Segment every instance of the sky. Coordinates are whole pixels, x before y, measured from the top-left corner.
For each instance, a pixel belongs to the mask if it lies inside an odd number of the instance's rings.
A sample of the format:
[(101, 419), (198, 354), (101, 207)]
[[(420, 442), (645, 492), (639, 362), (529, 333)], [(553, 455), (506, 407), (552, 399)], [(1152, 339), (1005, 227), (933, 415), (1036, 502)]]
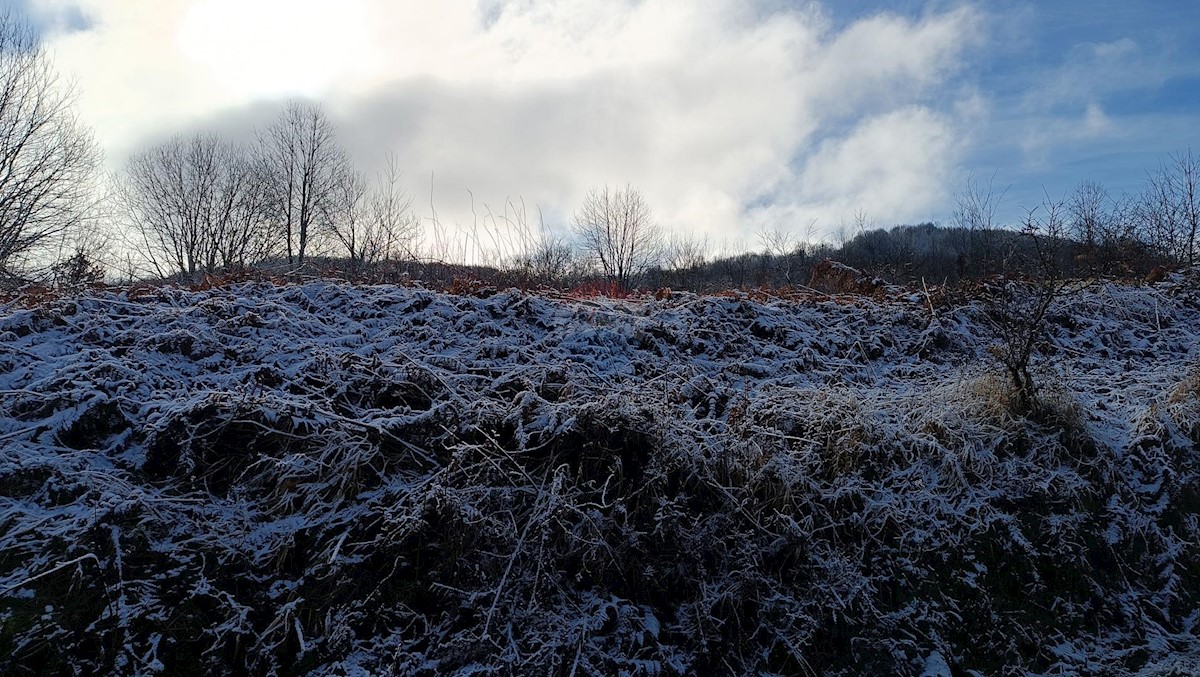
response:
[(209, 130), (247, 141), (292, 98), (320, 101), (338, 125), (342, 140), (369, 173), (394, 152), (420, 214), (463, 226), (521, 201), (553, 228), (563, 227), (590, 187), (627, 184), (641, 190), (662, 226), (719, 241), (750, 241), (763, 229), (827, 239), (859, 211), (879, 226), (951, 219), (956, 197), (970, 175), (990, 179), (1004, 196), (999, 218), (1013, 223), (1045, 196), (1058, 197), (1084, 179), (1100, 181), (1113, 194), (1140, 190), (1147, 174), (1171, 153), (1200, 145), (1200, 3), (1192, 0), (925, 2), (749, 0), (0, 0), (37, 25), (60, 70), (76, 82), (79, 115), (94, 129), (112, 169), (118, 172), (130, 153), (175, 135)]

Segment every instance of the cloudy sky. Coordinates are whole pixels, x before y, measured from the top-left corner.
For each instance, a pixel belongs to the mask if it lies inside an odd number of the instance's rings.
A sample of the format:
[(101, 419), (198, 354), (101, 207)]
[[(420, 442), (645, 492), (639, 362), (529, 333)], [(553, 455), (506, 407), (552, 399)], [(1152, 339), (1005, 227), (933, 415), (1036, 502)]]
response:
[(133, 150), (176, 133), (208, 129), (246, 138), (278, 112), (282, 100), (299, 97), (322, 101), (364, 167), (378, 166), (387, 150), (397, 152), (409, 189), (427, 203), (432, 182), (441, 219), (469, 223), (468, 191), (498, 212), (507, 197), (540, 207), (550, 225), (562, 224), (590, 186), (629, 183), (641, 189), (663, 225), (725, 239), (748, 238), (762, 227), (829, 233), (860, 209), (881, 225), (949, 219), (955, 194), (971, 171), (1009, 188), (1001, 216), (1014, 220), (1046, 191), (1059, 195), (1083, 179), (1098, 179), (1113, 192), (1134, 191), (1166, 153), (1200, 144), (1200, 5), (1192, 0), (927, 2), (722, 0), (0, 0), (37, 23), (61, 68), (78, 82), (80, 114), (95, 130), (114, 168)]

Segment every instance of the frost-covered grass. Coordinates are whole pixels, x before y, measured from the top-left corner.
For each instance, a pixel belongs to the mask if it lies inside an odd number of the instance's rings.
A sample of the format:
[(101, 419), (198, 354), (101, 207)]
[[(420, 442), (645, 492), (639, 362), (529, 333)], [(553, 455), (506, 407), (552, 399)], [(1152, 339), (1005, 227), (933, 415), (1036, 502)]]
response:
[(1049, 344), (1038, 362), (1039, 407), (1022, 414), (990, 357), (986, 304), (897, 293), (877, 300), (673, 296), (661, 301), (562, 300), (510, 291), (482, 299), (391, 287), (237, 285), (208, 291), (155, 290), (136, 298), (117, 290), (0, 306), (0, 672), (342, 674), (913, 674), (971, 670), (984, 674), (1075, 674), (1083, 672), (1183, 674), (1196, 668), (1200, 611), (1200, 297), (1194, 277), (1151, 287), (1096, 286), (1051, 312)]

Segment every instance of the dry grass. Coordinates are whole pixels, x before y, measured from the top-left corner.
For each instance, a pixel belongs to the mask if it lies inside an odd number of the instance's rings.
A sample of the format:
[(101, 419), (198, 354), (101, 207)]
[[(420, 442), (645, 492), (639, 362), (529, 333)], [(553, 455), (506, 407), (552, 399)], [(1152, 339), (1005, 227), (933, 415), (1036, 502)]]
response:
[[(420, 291), (312, 286), (162, 294), (133, 304), (118, 296), (62, 301), (42, 314), (14, 310), (0, 330), (12, 339), (0, 347), (0, 436), (0, 672), (108, 672), (473, 674), (892, 674), (913, 672), (935, 650), (957, 669), (988, 673), (1083, 670), (1060, 646), (1082, 646), (1098, 665), (1123, 673), (1186, 643), (1198, 602), (1197, 470), (1160, 416), (1149, 414), (1130, 447), (1088, 454), (1079, 406), (1067, 390), (1044, 389), (1042, 414), (1019, 415), (1004, 377), (944, 364), (962, 353), (946, 348), (927, 362), (914, 357), (923, 330), (900, 310), (830, 304), (817, 311), (739, 298), (682, 298), (658, 305), (552, 301), (530, 295), (449, 296)], [(868, 311), (893, 320), (889, 344), (868, 347), (875, 333), (854, 329)], [(811, 333), (793, 319), (804, 311), (816, 316)], [(745, 329), (758, 321), (775, 328), (759, 336)]]

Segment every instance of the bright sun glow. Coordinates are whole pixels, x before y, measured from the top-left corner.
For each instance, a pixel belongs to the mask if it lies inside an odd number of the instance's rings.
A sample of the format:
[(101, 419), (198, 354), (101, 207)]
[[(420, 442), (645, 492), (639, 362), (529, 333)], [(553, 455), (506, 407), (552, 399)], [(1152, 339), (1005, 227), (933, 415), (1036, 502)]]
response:
[(206, 69), (218, 85), (240, 95), (316, 95), (369, 62), (370, 42), (368, 9), (365, 0), (343, 0), (333, 3), (316, 0), (203, 0), (187, 10), (177, 35), (179, 48), (187, 58)]

